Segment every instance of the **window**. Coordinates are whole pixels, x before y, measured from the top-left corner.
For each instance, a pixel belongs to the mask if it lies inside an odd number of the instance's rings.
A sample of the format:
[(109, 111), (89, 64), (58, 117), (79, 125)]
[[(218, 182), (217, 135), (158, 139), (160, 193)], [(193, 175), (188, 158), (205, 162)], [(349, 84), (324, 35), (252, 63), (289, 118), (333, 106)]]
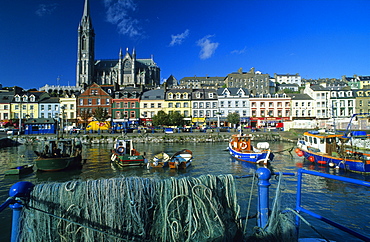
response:
[(131, 108), (135, 108), (135, 102), (131, 102)]
[(83, 104), (83, 99), (79, 99), (80, 106), (84, 105)]
[(74, 104), (70, 104), (70, 110), (74, 110), (75, 108)]
[(144, 103), (143, 106), (143, 108), (147, 108), (147, 103)]
[(92, 105), (92, 99), (88, 99), (88, 105)]
[(162, 104), (160, 103), (158, 103), (157, 106), (158, 108), (162, 108)]
[(96, 99), (97, 101), (97, 105), (101, 105), (101, 99)]
[(184, 108), (188, 108), (189, 107), (189, 103), (188, 102), (184, 102)]
[(135, 118), (135, 111), (130, 111), (130, 118)]
[(108, 97), (106, 100), (106, 105), (110, 105), (110, 99)]
[(155, 108), (155, 104), (153, 103), (151, 103), (151, 108)]
[(176, 108), (181, 108), (181, 103), (176, 103)]
[(171, 101), (169, 104), (168, 102), (168, 107), (171, 108), (173, 108), (173, 103)]
[(51, 111), (52, 109), (51, 105), (48, 105), (48, 111)]
[(197, 102), (193, 102), (193, 108), (198, 108), (198, 103)]
[(44, 111), (45, 109), (44, 105), (41, 105), (40, 108), (41, 111)]

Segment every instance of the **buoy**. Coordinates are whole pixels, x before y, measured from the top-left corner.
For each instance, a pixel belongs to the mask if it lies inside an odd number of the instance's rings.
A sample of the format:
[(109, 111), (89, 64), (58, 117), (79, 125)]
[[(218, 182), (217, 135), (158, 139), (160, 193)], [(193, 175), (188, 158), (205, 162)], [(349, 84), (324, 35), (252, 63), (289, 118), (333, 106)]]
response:
[(319, 164), (326, 164), (326, 161), (320, 160), (316, 162)]
[(314, 162), (315, 160), (316, 159), (312, 156), (309, 156), (308, 159), (310, 162)]
[(303, 151), (299, 150), (297, 153), (298, 156), (302, 157), (304, 155)]
[(329, 167), (334, 168), (335, 167), (335, 163), (331, 162), (328, 163)]
[(298, 148), (297, 148), (295, 149), (295, 153), (297, 153), (301, 150)]

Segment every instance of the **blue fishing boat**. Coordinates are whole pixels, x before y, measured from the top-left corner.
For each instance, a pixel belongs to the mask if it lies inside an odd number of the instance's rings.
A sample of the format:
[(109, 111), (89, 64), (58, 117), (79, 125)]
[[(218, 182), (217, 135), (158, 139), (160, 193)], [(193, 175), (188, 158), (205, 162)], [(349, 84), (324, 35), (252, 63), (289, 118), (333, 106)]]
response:
[(239, 134), (234, 134), (230, 139), (228, 148), (231, 156), (238, 160), (254, 163), (262, 164), (266, 165), (273, 160), (274, 156), (269, 147), (269, 142), (261, 142), (257, 143), (256, 147), (252, 146), (251, 140), (251, 136)]
[(302, 156), (311, 162), (323, 166), (328, 166), (334, 168), (344, 169), (353, 172), (366, 173), (370, 173), (370, 154), (359, 151), (346, 145), (351, 138), (352, 137), (333, 132), (329, 132), (324, 130), (319, 131), (309, 131), (304, 133), (302, 139), (297, 142), (297, 148), (295, 151), (298, 156)]

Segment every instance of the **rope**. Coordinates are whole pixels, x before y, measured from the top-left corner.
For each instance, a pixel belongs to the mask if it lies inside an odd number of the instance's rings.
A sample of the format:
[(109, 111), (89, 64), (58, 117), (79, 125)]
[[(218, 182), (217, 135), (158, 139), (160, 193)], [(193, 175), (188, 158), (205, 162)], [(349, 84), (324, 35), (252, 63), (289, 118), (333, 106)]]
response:
[(233, 177), (229, 175), (203, 175), (198, 178), (186, 177), (178, 179), (172, 178), (165, 180), (133, 177), (129, 178), (118, 178), (60, 183), (49, 183), (36, 185), (31, 194), (27, 209), (22, 210), (21, 222), (23, 228), (19, 236), (19, 241), (146, 241), (181, 241), (229, 240), (240, 234), (241, 226), (239, 216), (240, 208), (237, 202), (236, 189)]

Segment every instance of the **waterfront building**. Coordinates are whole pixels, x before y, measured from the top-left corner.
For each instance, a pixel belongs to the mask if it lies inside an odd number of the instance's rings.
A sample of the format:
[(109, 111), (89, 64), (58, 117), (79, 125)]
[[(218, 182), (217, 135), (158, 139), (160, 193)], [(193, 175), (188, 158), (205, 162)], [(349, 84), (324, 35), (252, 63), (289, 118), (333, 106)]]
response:
[(193, 89), (191, 96), (191, 107), (192, 123), (206, 124), (215, 126), (217, 124), (219, 113), (218, 101), (218, 97), (216, 89)]
[(74, 94), (71, 95), (65, 94), (63, 96), (59, 98), (61, 108), (62, 106), (63, 108), (62, 113), (65, 113), (61, 115), (64, 117), (64, 122), (66, 126), (77, 126), (77, 96)]
[(316, 114), (315, 110), (314, 101), (308, 94), (293, 93), (289, 94), (287, 94), (291, 99), (291, 120), (311, 120), (316, 118)]
[[(36, 91), (29, 91), (19, 94), (15, 94), (11, 105), (11, 118), (14, 119), (19, 119), (36, 118), (40, 117), (40, 113), (39, 106), (41, 101), (44, 100), (48, 100), (50, 97), (50, 95), (44, 92)], [(50, 111), (51, 115), (56, 115), (56, 113), (55, 109), (59, 109), (54, 107), (54, 105), (59, 106), (58, 102), (53, 101), (53, 107), (50, 106)]]
[(249, 90), (245, 88), (219, 88), (217, 91), (218, 100), (219, 114), (221, 121), (221, 127), (222, 125), (230, 113), (238, 113), (243, 124), (248, 126), (249, 122), (250, 114), (250, 103), (249, 99), (250, 95)]
[(119, 91), (115, 91), (112, 101), (112, 116), (114, 121), (119, 122), (129, 122), (129, 124), (139, 124), (140, 119), (140, 98), (143, 91), (142, 88), (126, 87), (124, 89)]
[(210, 76), (200, 77), (195, 76), (193, 77), (185, 77), (181, 79), (180, 78), (179, 85), (185, 88), (203, 89), (207, 89), (211, 88), (212, 89), (216, 89), (221, 88), (225, 86), (225, 77), (208, 77)]
[(94, 82), (91, 86), (87, 87), (87, 89), (78, 96), (77, 101), (77, 117), (78, 121), (86, 124), (93, 119), (94, 112), (98, 107), (105, 111), (109, 115), (111, 115), (111, 103), (112, 98), (110, 93), (113, 93), (113, 86), (106, 86), (105, 89), (99, 85)]
[(62, 112), (61, 109), (60, 102), (58, 97), (50, 97), (48, 94), (48, 97), (42, 98), (40, 98), (39, 103), (39, 112), (37, 116), (34, 116), (30, 115), (30, 118), (43, 118), (59, 120), (61, 117)]
[(140, 118), (142, 122), (143, 125), (148, 126), (152, 126), (152, 119), (158, 112), (164, 108), (165, 90), (163, 89), (156, 89), (152, 90), (146, 91), (141, 95), (140, 104)]
[(310, 96), (314, 101), (314, 103), (313, 104), (316, 110), (316, 118), (319, 119), (327, 119), (331, 117), (330, 110), (329, 111), (330, 101), (329, 103), (330, 97), (330, 89), (327, 88), (320, 85), (310, 85), (310, 83), (306, 83), (305, 89), (304, 90), (304, 94), (306, 94)]
[(8, 91), (9, 90), (5, 90), (0, 92), (0, 119), (3, 125), (11, 119), (11, 104), (13, 100), (15, 93), (15, 91), (14, 90)]
[(112, 85), (116, 84), (120, 86), (136, 86), (145, 85), (146, 87), (153, 86), (159, 86), (160, 82), (160, 69), (154, 61), (153, 57), (145, 59), (138, 59), (136, 56), (136, 50), (134, 49), (130, 55), (127, 48), (124, 54), (121, 48), (118, 53), (118, 59), (98, 60), (95, 59), (95, 33), (91, 19), (89, 5), (89, 0), (85, 0), (83, 15), (78, 28), (78, 43), (77, 56), (76, 79), (76, 86), (88, 86), (94, 83), (101, 85)]
[(353, 90), (354, 94), (356, 98), (355, 105), (355, 113), (370, 113), (370, 89), (363, 89), (359, 90)]
[(173, 112), (179, 112), (180, 114), (184, 116), (185, 120), (191, 120), (191, 99), (192, 95), (191, 94), (193, 90), (191, 89), (180, 88), (176, 88), (174, 89), (169, 89), (165, 94), (165, 101), (163, 111), (164, 111), (169, 114)]
[(266, 94), (251, 95), (249, 99), (250, 103), (250, 113), (251, 111), (250, 125), (251, 127), (264, 128), (271, 129), (269, 128), (275, 129), (278, 125), (278, 123), (291, 120), (291, 98), (284, 93), (282, 94), (271, 94)]
[(251, 94), (255, 95), (258, 94), (275, 93), (276, 91), (275, 83), (270, 80), (270, 76), (267, 74), (263, 74), (259, 71), (255, 71), (255, 68), (251, 68), (249, 72), (243, 72), (241, 67), (237, 72), (229, 73), (225, 79), (225, 83), (227, 87), (232, 88), (247, 88)]
[(280, 84), (295, 84), (299, 86), (299, 88), (302, 84), (302, 80), (301, 76), (297, 73), (298, 74), (276, 74), (275, 72), (274, 76), (275, 82), (279, 83)]

